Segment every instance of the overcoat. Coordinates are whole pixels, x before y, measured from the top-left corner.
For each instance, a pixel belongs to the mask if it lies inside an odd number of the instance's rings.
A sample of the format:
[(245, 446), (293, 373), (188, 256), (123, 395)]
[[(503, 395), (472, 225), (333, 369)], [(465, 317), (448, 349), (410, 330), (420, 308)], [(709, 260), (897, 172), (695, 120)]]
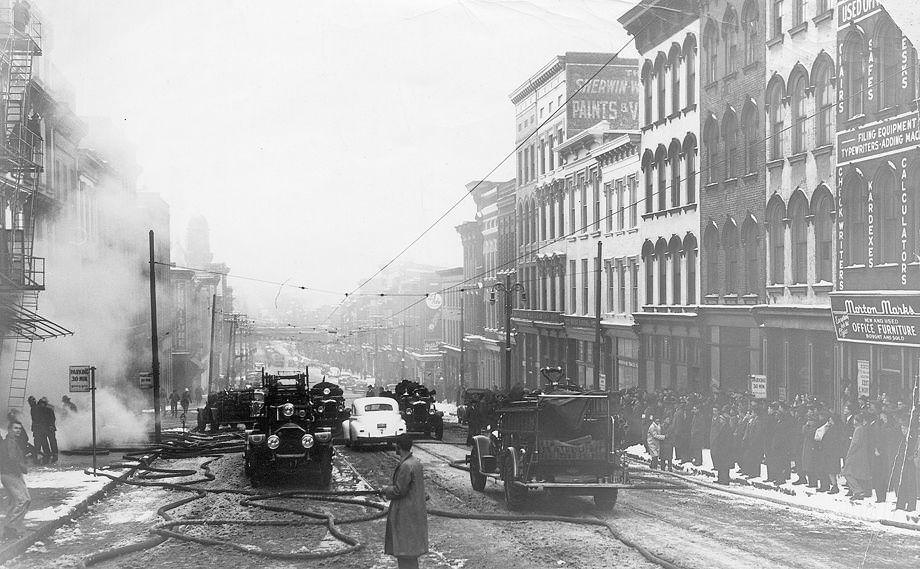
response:
[(718, 469), (729, 468), (732, 466), (732, 442), (733, 436), (731, 427), (727, 419), (723, 415), (718, 415), (713, 418), (710, 431), (710, 448), (711, 456), (714, 468)]
[(387, 494), (391, 501), (387, 519), (384, 549), (386, 554), (399, 557), (418, 557), (428, 552), (428, 526), (426, 504), (426, 494), (421, 463), (410, 453), (400, 463), (393, 474), (392, 485)]
[(860, 480), (867, 480), (871, 479), (871, 470), (869, 458), (870, 445), (869, 442), (868, 427), (864, 425), (857, 425), (854, 430), (852, 438), (846, 456), (842, 473), (846, 476), (851, 476)]
[(656, 422), (652, 422), (649, 427), (647, 434), (647, 444), (650, 456), (655, 457), (660, 456), (660, 445), (661, 441), (664, 437), (661, 432), (661, 426)]

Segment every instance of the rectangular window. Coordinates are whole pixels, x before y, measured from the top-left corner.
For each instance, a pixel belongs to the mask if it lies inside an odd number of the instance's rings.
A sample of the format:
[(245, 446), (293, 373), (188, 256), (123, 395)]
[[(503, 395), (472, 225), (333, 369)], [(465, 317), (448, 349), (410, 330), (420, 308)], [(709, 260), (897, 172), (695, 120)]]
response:
[(524, 161), (523, 151), (517, 151), (517, 180), (519, 185), (524, 183), (523, 171)]
[(556, 280), (555, 269), (550, 271), (548, 276), (549, 286), (549, 311), (556, 311), (557, 301), (557, 285)]
[(558, 197), (559, 197), (558, 210), (558, 218), (559, 216), (558, 225), (558, 232), (560, 238), (564, 236), (565, 232), (565, 216), (564, 218), (565, 210), (565, 201), (564, 194), (560, 193)]
[(606, 183), (604, 186), (604, 190), (606, 205), (606, 224), (605, 222), (606, 231), (610, 232), (613, 228), (614, 204), (614, 194), (610, 183)]
[(621, 207), (621, 209), (629, 208), (629, 227), (637, 227), (637, 211), (638, 207), (637, 200), (637, 177), (634, 175), (630, 175), (627, 180), (628, 188), (628, 202)]
[(624, 230), (625, 211), (626, 205), (624, 202), (624, 180), (618, 180), (616, 184), (616, 230)]
[(565, 266), (563, 263), (560, 268), (559, 285), (559, 291), (560, 295), (559, 300), (559, 311), (565, 314), (566, 310), (566, 305), (565, 282)]
[(556, 212), (555, 204), (552, 200), (552, 196), (545, 207), (548, 209), (549, 218), (548, 222), (549, 238), (554, 240), (555, 236), (556, 225), (555, 216), (555, 210)]
[(800, 24), (804, 21), (804, 15), (805, 9), (804, 4), (804, 0), (793, 0), (793, 25), (796, 26)]
[(546, 173), (546, 145), (545, 140), (541, 139), (539, 145), (539, 157), (540, 173), (541, 175)]
[(593, 212), (593, 225), (595, 231), (600, 231), (600, 225), (601, 214), (600, 203), (600, 176), (596, 174), (593, 178), (593, 205), (594, 203)]
[(782, 19), (783, 0), (773, 0), (773, 38), (783, 35)]
[(615, 267), (611, 261), (607, 261), (606, 274), (607, 272), (607, 285), (606, 312), (613, 312), (615, 308), (615, 275), (614, 271)]
[(555, 170), (554, 142), (554, 136), (550, 135), (548, 138), (548, 167), (550, 171)]
[(582, 296), (581, 300), (582, 304), (582, 314), (587, 315), (589, 312), (589, 288), (588, 286), (590, 278), (587, 259), (581, 259), (582, 285)]
[(617, 312), (622, 313), (626, 313), (626, 268), (624, 260), (621, 259), (616, 261), (616, 276), (618, 288), (618, 303)]
[(530, 147), (530, 165), (529, 163), (531, 177), (530, 175), (531, 180), (535, 179), (536, 175), (536, 163), (535, 146), (533, 143)]
[(630, 307), (631, 312), (637, 312), (639, 304), (638, 289), (638, 274), (639, 270), (638, 265), (638, 259), (631, 259), (629, 268), (630, 270), (630, 285), (631, 289), (630, 296)]
[(570, 279), (570, 287), (571, 313), (573, 314), (577, 313), (577, 276), (576, 261), (571, 259), (569, 267)]
[(574, 187), (572, 184), (572, 180), (567, 181), (570, 185), (569, 196), (569, 233), (573, 235), (576, 231), (576, 217), (575, 212), (576, 212)]
[(587, 187), (584, 176), (578, 176), (579, 195), (580, 199), (581, 217), (580, 231), (587, 232), (588, 230), (588, 204)]

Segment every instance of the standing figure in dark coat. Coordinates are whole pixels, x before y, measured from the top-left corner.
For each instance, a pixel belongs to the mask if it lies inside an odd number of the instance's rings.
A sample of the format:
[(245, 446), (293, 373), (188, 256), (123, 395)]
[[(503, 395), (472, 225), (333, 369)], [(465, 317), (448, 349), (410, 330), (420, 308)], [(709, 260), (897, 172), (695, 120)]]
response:
[(907, 448), (909, 424), (909, 415), (905, 414), (899, 419), (900, 429), (899, 446), (896, 452), (895, 457), (892, 478), (897, 498), (896, 509), (908, 511), (916, 511), (918, 488), (917, 469), (920, 464), (920, 448), (915, 448), (904, 460)]
[(730, 485), (729, 472), (733, 464), (732, 455), (733, 433), (726, 413), (714, 407), (710, 433), (710, 448), (713, 465), (718, 474), (716, 483), (724, 485)]
[(750, 478), (759, 477), (761, 474), (761, 467), (763, 463), (766, 428), (765, 421), (760, 408), (755, 408), (753, 412), (753, 416), (747, 426), (742, 441), (742, 446), (741, 469), (745, 476)]
[(418, 569), (418, 557), (428, 552), (428, 528), (426, 504), (427, 496), (425, 490), (422, 464), (411, 454), (412, 440), (407, 434), (397, 436), (396, 443), (400, 460), (392, 479), (393, 484), (382, 489), (385, 496), (391, 500), (387, 517), (384, 549), (385, 553), (396, 557), (399, 569)]
[(695, 466), (700, 466), (702, 463), (702, 449), (709, 444), (709, 431), (711, 419), (708, 416), (701, 408), (695, 405), (693, 408), (693, 416), (691, 424), (690, 447), (690, 458)]
[(9, 498), (9, 506), (3, 524), (3, 537), (20, 538), (24, 531), (24, 519), (31, 502), (31, 497), (23, 477), (27, 472), (26, 462), (19, 443), (23, 427), (17, 420), (10, 420), (7, 437), (0, 442), (0, 482)]
[(690, 451), (690, 441), (691, 419), (689, 411), (685, 402), (678, 405), (675, 413), (672, 427), (674, 435), (674, 441), (677, 460), (684, 461), (689, 459)]
[(47, 397), (42, 397), (38, 403), (42, 416), (43, 425), (45, 430), (44, 434), (45, 438), (42, 443), (42, 453), (48, 452), (43, 460), (43, 464), (58, 462), (58, 446), (56, 438), (56, 417), (54, 409), (50, 404)]
[(789, 438), (792, 431), (792, 425), (791, 418), (787, 415), (779, 404), (772, 404), (768, 409), (768, 419), (771, 424), (765, 450), (768, 480), (777, 484), (784, 484), (788, 479), (790, 470), (789, 445)]
[(815, 454), (818, 476), (818, 492), (826, 491), (830, 494), (835, 494), (839, 492), (837, 477), (840, 471), (840, 460), (845, 451), (844, 446), (846, 440), (844, 430), (837, 420), (835, 415), (831, 413), (827, 417), (826, 421), (815, 431)]
[(660, 442), (660, 460), (661, 470), (673, 471), (674, 437), (672, 418), (665, 418), (662, 427), (662, 434), (664, 437)]
[(809, 409), (806, 413), (804, 422), (801, 428), (800, 446), (798, 450), (798, 458), (796, 467), (799, 478), (792, 484), (807, 484), (808, 487), (817, 488), (817, 484), (815, 464), (814, 441), (815, 432), (819, 426), (816, 413), (814, 409)]
[(870, 446), (866, 415), (860, 414), (855, 418), (853, 435), (845, 458), (842, 473), (846, 480), (849, 492), (854, 500), (871, 497), (871, 479)]
[(872, 464), (872, 485), (876, 495), (876, 502), (880, 503), (886, 500), (892, 468), (894, 461), (894, 455), (897, 451), (897, 447), (891, 441), (899, 439), (900, 429), (895, 427), (890, 419), (888, 412), (880, 409), (879, 415), (869, 424), (870, 450), (870, 460)]
[(35, 451), (33, 458), (34, 463), (37, 465), (45, 463), (50, 459), (50, 446), (47, 435), (47, 429), (45, 423), (45, 416), (42, 410), (34, 396), (30, 396), (27, 400), (30, 406), (31, 426)]

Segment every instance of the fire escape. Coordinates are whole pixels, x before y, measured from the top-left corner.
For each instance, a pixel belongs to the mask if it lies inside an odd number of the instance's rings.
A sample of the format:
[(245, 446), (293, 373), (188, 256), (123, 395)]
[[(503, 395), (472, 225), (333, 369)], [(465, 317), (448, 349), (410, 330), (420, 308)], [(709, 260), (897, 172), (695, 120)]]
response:
[(44, 259), (33, 256), (35, 216), (35, 196), (43, 163), (43, 146), (39, 117), (29, 114), (29, 94), (33, 68), (33, 58), (41, 55), (41, 25), (28, 11), (24, 4), (17, 4), (13, 8), (0, 11), (0, 82), (0, 115), (3, 121), (3, 137), (0, 141), (0, 340), (11, 340), (14, 347), (10, 358), (2, 361), (12, 361), (7, 409), (21, 408), (25, 400), (33, 342), (72, 333), (68, 330), (38, 315), (38, 295), (44, 288)]

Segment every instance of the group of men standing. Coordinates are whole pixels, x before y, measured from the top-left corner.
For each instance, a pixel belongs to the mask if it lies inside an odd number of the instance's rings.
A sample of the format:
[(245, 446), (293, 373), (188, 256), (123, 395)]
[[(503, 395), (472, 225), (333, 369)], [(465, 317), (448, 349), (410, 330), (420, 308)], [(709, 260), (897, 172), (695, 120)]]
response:
[(58, 445), (56, 437), (56, 416), (54, 408), (48, 401), (47, 397), (43, 397), (36, 401), (35, 396), (30, 396), (27, 400), (30, 406), (34, 449), (33, 461), (37, 464), (52, 464), (58, 462)]

